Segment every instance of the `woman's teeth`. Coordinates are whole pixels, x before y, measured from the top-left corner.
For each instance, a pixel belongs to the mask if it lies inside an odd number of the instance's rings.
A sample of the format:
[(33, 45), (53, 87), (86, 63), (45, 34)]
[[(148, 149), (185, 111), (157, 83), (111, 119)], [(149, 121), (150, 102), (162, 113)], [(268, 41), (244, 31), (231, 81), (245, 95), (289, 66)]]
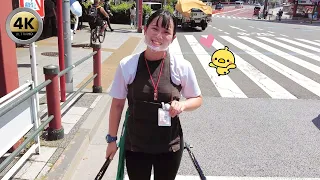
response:
[(156, 45), (161, 45), (161, 43), (156, 41), (151, 41)]

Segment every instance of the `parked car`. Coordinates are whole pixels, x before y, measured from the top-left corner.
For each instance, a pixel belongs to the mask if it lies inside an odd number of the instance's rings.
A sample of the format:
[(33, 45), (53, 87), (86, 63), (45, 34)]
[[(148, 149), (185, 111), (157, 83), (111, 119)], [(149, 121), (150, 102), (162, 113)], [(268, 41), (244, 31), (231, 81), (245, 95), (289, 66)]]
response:
[(243, 1), (236, 1), (235, 4), (235, 8), (243, 8)]
[(218, 4), (215, 6), (215, 10), (220, 10), (224, 9), (223, 5), (222, 4)]

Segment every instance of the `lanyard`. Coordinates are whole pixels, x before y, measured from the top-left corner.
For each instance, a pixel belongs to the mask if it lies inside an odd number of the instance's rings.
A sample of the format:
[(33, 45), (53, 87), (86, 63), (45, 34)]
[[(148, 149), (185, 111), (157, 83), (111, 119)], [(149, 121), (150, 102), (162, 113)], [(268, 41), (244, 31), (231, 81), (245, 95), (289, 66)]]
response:
[(154, 100), (156, 101), (158, 98), (158, 87), (161, 75), (162, 75), (162, 71), (164, 63), (164, 59), (166, 54), (166, 52), (163, 57), (163, 58), (160, 70), (158, 77), (157, 83), (155, 86), (155, 84), (152, 77), (148, 64), (146, 58), (145, 59), (146, 64), (150, 77), (152, 83), (154, 88)]

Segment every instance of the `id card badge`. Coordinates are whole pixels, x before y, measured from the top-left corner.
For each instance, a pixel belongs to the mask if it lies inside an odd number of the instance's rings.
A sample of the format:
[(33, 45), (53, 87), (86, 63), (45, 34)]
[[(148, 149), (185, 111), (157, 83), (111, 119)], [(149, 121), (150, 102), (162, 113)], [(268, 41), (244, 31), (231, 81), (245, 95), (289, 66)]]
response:
[(171, 118), (169, 114), (169, 111), (165, 110), (161, 108), (158, 108), (158, 125), (161, 126), (171, 126)]

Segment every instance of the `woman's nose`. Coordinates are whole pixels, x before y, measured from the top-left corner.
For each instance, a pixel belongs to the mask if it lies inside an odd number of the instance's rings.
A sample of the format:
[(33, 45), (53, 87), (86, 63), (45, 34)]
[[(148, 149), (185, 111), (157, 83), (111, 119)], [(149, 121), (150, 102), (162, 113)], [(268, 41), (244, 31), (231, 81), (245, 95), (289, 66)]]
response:
[(156, 33), (155, 31), (154, 37), (159, 38), (157, 39), (162, 39), (163, 34), (159, 31), (157, 31)]

